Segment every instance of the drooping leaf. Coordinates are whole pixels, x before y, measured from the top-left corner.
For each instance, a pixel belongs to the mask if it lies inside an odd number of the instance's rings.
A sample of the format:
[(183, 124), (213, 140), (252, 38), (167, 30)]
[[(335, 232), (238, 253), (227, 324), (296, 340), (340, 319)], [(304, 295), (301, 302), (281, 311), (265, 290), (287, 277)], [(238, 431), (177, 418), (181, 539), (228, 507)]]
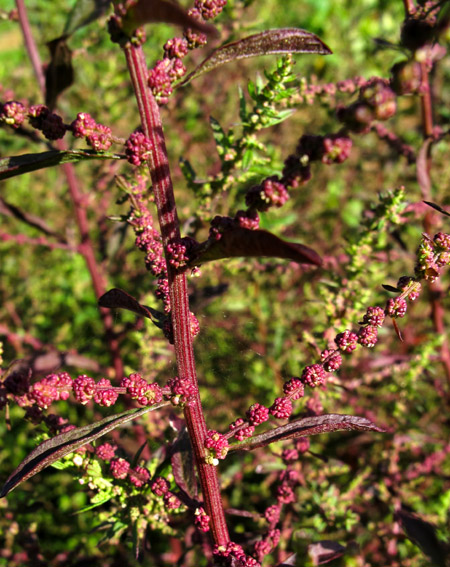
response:
[(99, 306), (107, 308), (111, 308), (115, 309), (120, 308), (128, 310), (145, 317), (151, 319), (153, 323), (160, 327), (166, 317), (165, 314), (152, 308), (142, 305), (132, 296), (126, 292), (118, 288), (113, 288), (100, 297), (98, 301)]
[(432, 202), (427, 201), (423, 201), (425, 204), (445, 215), (450, 217), (450, 212), (447, 211), (440, 206)]
[(245, 38), (225, 45), (215, 50), (179, 84), (184, 85), (200, 75), (226, 63), (236, 60), (257, 56), (275, 54), (300, 53), (311, 53), (324, 55), (333, 53), (316, 35), (302, 29), (296, 28), (283, 28), (268, 30)]
[(17, 486), (35, 475), (48, 466), (79, 448), (95, 440), (116, 428), (130, 421), (138, 418), (146, 413), (160, 408), (168, 404), (168, 402), (163, 402), (137, 410), (133, 409), (115, 415), (109, 416), (98, 422), (65, 432), (43, 442), (30, 453), (10, 476), (4, 485), (0, 494), (0, 498), (5, 496)]
[(174, 479), (177, 485), (191, 500), (196, 501), (198, 497), (198, 488), (196, 480), (194, 457), (192, 447), (187, 429), (184, 425), (178, 435), (177, 439), (173, 442), (171, 452), (171, 459), (172, 471), (174, 475)]
[(46, 88), (45, 99), (46, 104), (51, 110), (55, 109), (57, 97), (67, 88), (73, 83), (74, 73), (72, 62), (72, 52), (67, 44), (67, 36), (62, 36), (47, 43), (50, 53), (50, 60), (45, 73)]
[(239, 450), (252, 450), (259, 447), (263, 447), (278, 441), (300, 437), (304, 437), (337, 431), (350, 430), (354, 430), (384, 432), (385, 430), (371, 422), (369, 419), (357, 416), (333, 414), (328, 414), (324, 415), (297, 419), (285, 425), (271, 429), (259, 435), (253, 437), (240, 443), (235, 444), (230, 447), (230, 451)]
[(272, 257), (288, 259), (300, 263), (321, 266), (322, 260), (314, 250), (304, 245), (285, 241), (269, 232), (261, 230), (253, 230), (237, 227), (224, 232), (218, 241), (207, 241), (199, 245), (188, 264), (192, 266), (219, 259), (235, 257)]
[(2, 180), (33, 171), (66, 163), (74, 163), (85, 160), (100, 159), (125, 159), (124, 155), (108, 152), (85, 149), (79, 150), (67, 150), (63, 151), (53, 150), (40, 153), (0, 158), (0, 180)]
[(419, 517), (419, 516), (402, 508), (395, 513), (395, 518), (399, 523), (409, 539), (419, 547), (432, 563), (433, 566), (440, 567), (446, 567), (448, 558), (450, 557), (450, 549), (446, 549), (446, 545), (437, 538), (435, 526)]

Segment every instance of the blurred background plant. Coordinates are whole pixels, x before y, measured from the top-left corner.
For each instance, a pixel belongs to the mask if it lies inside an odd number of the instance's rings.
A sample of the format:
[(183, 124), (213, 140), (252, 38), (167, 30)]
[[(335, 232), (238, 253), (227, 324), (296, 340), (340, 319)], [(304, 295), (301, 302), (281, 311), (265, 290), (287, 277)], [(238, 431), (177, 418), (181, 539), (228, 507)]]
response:
[[(202, 395), (210, 429), (222, 430), (256, 401), (269, 405), (288, 377), (297, 376), (331, 344), (337, 332), (357, 327), (369, 305), (384, 305), (391, 295), (381, 284), (396, 286), (400, 276), (413, 275), (421, 233), (449, 232), (448, 218), (424, 205), (423, 198), (449, 208), (448, 125), (450, 61), (444, 51), (429, 53), (432, 37), (420, 44), (420, 32), (405, 17), (405, 5), (380, 0), (342, 1), (277, 1), (230, 0), (216, 23), (222, 38), (230, 41), (272, 27), (300, 27), (317, 34), (334, 52), (326, 57), (259, 58), (231, 63), (176, 89), (162, 111), (183, 235), (206, 239), (210, 220), (216, 214), (233, 216), (245, 207), (246, 190), (270, 175), (284, 175), (288, 156), (296, 154), (302, 136), (345, 136), (352, 144), (344, 159), (309, 159), (308, 170), (283, 207), (259, 213), (261, 227), (284, 238), (309, 245), (324, 257), (324, 267), (318, 270), (275, 259), (235, 259), (202, 265), (201, 277), (190, 279), (191, 306), (202, 327), (195, 344)], [(340, 556), (329, 565), (415, 567), (430, 565), (430, 547), (448, 544), (450, 491), (449, 422), (450, 380), (445, 325), (448, 321), (448, 273), (436, 287), (428, 286), (399, 323), (402, 343), (392, 325), (384, 324), (376, 347), (357, 351), (323, 389), (316, 389), (296, 407), (295, 413), (347, 413), (365, 416), (388, 428), (388, 434), (339, 433), (315, 437), (294, 465), (300, 479), (295, 502), (285, 507), (281, 545), (264, 559), (271, 566), (296, 551), (298, 565), (319, 564), (331, 549)], [(79, 235), (61, 168), (49, 168), (1, 182), (0, 333), (4, 369), (13, 360), (27, 358), (36, 379), (60, 365), (71, 372), (109, 378), (115, 377), (90, 275), (76, 247)], [(111, 474), (97, 468), (95, 453), (86, 453), (82, 468), (76, 454), (57, 470), (46, 471), (0, 502), (0, 565), (175, 565), (206, 565), (182, 512), (159, 524), (149, 522), (144, 554), (135, 560), (132, 534), (122, 512), (132, 486), (105, 497)], [(90, 233), (107, 288), (120, 287), (156, 309), (155, 283), (146, 271), (129, 226), (117, 220), (127, 213), (124, 194), (117, 188), (115, 176), (129, 173), (129, 165), (116, 161), (86, 162), (75, 165), (86, 202)], [(88, 112), (124, 139), (139, 121), (123, 59), (111, 45), (105, 18), (75, 32), (68, 42), (74, 54), (75, 82), (58, 100), (58, 111), (69, 124), (79, 112)], [(226, 508), (252, 510), (253, 516), (230, 515), (233, 541), (247, 541), (247, 534), (265, 530), (258, 518), (272, 502), (278, 472), (285, 467), (280, 449), (231, 454), (220, 466)], [(162, 384), (175, 373), (173, 354), (159, 329), (122, 310), (113, 316), (125, 373), (138, 371), (147, 379)], [(0, 16), (0, 101), (21, 100), (33, 105), (43, 102), (25, 51), (13, 1), (4, 0)], [(166, 465), (160, 447), (175, 439), (178, 429), (167, 417), (151, 412), (143, 423), (122, 429), (113, 436), (131, 462), (136, 453), (153, 475)], [(49, 431), (23, 420), (24, 410), (11, 404), (8, 419), (1, 424), (0, 470), (4, 478)], [(75, 2), (29, 0), (26, 6), (42, 59), (49, 61), (46, 43), (62, 32)], [(0, 157), (44, 151), (47, 141), (0, 127)], [(50, 410), (73, 424), (89, 423), (108, 413), (104, 408), (58, 401)], [(359, 90), (372, 75), (391, 82), (395, 110), (380, 118), (380, 104)], [(162, 58), (162, 46), (174, 33), (173, 27), (154, 25), (144, 48), (149, 62)], [(434, 122), (429, 133), (424, 116), (424, 77), (416, 69), (428, 57)], [(439, 20), (439, 45), (449, 42), (445, 2)], [(427, 538), (412, 536), (419, 521), (436, 527)], [(197, 49), (184, 60), (190, 71), (206, 54)], [(44, 235), (51, 243), (63, 238), (67, 248), (38, 245), (32, 241)], [(52, 234), (46, 233), (33, 219), (44, 221)], [(424, 148), (424, 140), (433, 138), (432, 152)], [(371, 112), (358, 123), (360, 107)], [(432, 561), (445, 566), (444, 553)], [(424, 159), (430, 180), (424, 183)], [(151, 439), (140, 453), (145, 435)]]

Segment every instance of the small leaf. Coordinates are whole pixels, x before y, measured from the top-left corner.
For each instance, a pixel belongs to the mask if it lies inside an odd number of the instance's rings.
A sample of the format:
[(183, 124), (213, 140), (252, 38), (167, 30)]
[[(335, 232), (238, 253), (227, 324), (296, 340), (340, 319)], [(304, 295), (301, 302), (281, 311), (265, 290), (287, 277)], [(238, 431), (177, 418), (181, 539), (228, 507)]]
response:
[(431, 561), (434, 566), (439, 567), (447, 567), (446, 559), (450, 556), (444, 545), (437, 537), (435, 526), (428, 522), (422, 519), (417, 515), (402, 508), (395, 513), (395, 518), (399, 523), (409, 539), (418, 546)]
[(43, 442), (30, 453), (10, 476), (3, 487), (0, 494), (0, 498), (5, 496), (17, 486), (35, 475), (48, 466), (79, 448), (95, 440), (122, 425), (141, 416), (150, 411), (153, 411), (169, 404), (167, 402), (162, 402), (155, 405), (136, 410), (132, 409), (115, 415), (109, 416), (98, 422), (65, 432)]
[(394, 293), (400, 293), (398, 292), (402, 291), (397, 288), (388, 284), (382, 284), (382, 287), (387, 291)]
[(85, 149), (83, 150), (67, 150), (63, 151), (53, 150), (40, 153), (0, 158), (0, 180), (4, 180), (19, 175), (33, 171), (66, 163), (75, 163), (80, 161), (96, 159), (125, 159), (124, 155), (101, 151)]
[(262, 55), (296, 53), (332, 54), (331, 50), (315, 35), (307, 31), (297, 28), (283, 28), (265, 31), (231, 43), (225, 45), (215, 50), (192, 72), (179, 84), (185, 85), (198, 76), (219, 66), (232, 61)]
[(66, 42), (68, 36), (62, 36), (47, 43), (50, 53), (51, 58), (45, 73), (46, 84), (45, 103), (52, 111), (55, 107), (57, 98), (61, 93), (73, 83), (74, 73), (72, 62), (72, 52)]
[(396, 320), (396, 319), (393, 318), (392, 321), (395, 331), (397, 335), (397, 336), (401, 342), (403, 342), (403, 338), (401, 332), (401, 331)]
[(165, 314), (154, 309), (141, 304), (132, 296), (126, 292), (118, 288), (113, 288), (100, 297), (98, 301), (99, 306), (107, 308), (114, 308), (112, 309), (120, 308), (128, 310), (152, 320), (156, 324), (165, 320), (166, 316)]
[(321, 266), (322, 260), (314, 250), (304, 245), (285, 241), (266, 231), (260, 230), (253, 230), (237, 227), (224, 232), (218, 241), (207, 241), (199, 245), (189, 263), (191, 267), (206, 262), (225, 258), (238, 257), (272, 257), (288, 259), (303, 264)]
[(252, 450), (259, 447), (263, 447), (282, 440), (309, 436), (337, 431), (350, 430), (354, 430), (384, 432), (385, 430), (372, 422), (366, 418), (356, 416), (333, 414), (324, 415), (298, 419), (280, 427), (274, 428), (240, 443), (236, 443), (230, 447), (230, 451), (241, 450)]
[(194, 459), (192, 447), (187, 429), (184, 425), (178, 435), (177, 439), (173, 442), (171, 452), (171, 462), (174, 479), (178, 487), (193, 501), (197, 500), (198, 496), (198, 488), (196, 480)]
[(425, 204), (445, 215), (450, 217), (450, 212), (447, 211), (440, 206), (432, 202), (427, 201), (423, 201)]

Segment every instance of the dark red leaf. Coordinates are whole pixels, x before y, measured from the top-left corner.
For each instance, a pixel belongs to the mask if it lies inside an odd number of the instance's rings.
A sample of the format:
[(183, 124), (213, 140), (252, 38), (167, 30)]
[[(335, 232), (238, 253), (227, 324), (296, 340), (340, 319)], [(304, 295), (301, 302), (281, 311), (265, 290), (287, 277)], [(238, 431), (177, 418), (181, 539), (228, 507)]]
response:
[(393, 325), (398, 338), (399, 338), (399, 340), (403, 342), (403, 338), (399, 327), (397, 322), (396, 319), (392, 319)]
[(5, 496), (18, 485), (35, 475), (48, 466), (79, 448), (95, 440), (116, 428), (149, 412), (161, 408), (170, 402), (162, 402), (153, 406), (136, 410), (132, 409), (115, 415), (109, 416), (98, 422), (74, 429), (56, 436), (43, 442), (30, 453), (10, 476), (3, 487), (0, 496), (1, 498)]
[(99, 298), (98, 303), (101, 307), (110, 308), (114, 309), (119, 308), (126, 309), (139, 315), (151, 319), (156, 324), (166, 318), (165, 314), (156, 310), (141, 304), (132, 296), (126, 292), (118, 288), (113, 288)]
[(191, 500), (196, 501), (198, 497), (198, 489), (196, 480), (194, 458), (191, 444), (187, 429), (184, 425), (177, 438), (172, 445), (172, 454), (171, 458), (172, 470), (176, 484), (182, 491), (188, 495)]
[(402, 508), (395, 513), (395, 518), (399, 523), (409, 539), (410, 539), (417, 545), (436, 567), (446, 567), (446, 561), (450, 556), (449, 549), (447, 549), (444, 543), (439, 540), (436, 534), (436, 528), (430, 523), (422, 519), (417, 515)]
[(356, 416), (332, 414), (318, 416), (298, 419), (287, 424), (267, 431), (242, 442), (231, 445), (230, 450), (250, 450), (283, 440), (345, 430), (353, 430), (382, 432), (386, 431), (366, 418)]
[(296, 28), (283, 28), (268, 30), (245, 38), (225, 45), (215, 50), (192, 72), (182, 81), (181, 85), (184, 85), (200, 75), (226, 63), (236, 60), (257, 56), (273, 54), (302, 53), (311, 53), (324, 55), (333, 53), (316, 35), (302, 29)]
[(220, 240), (216, 241), (207, 241), (199, 245), (188, 265), (192, 266), (219, 259), (234, 257), (272, 257), (288, 259), (303, 264), (321, 266), (323, 259), (313, 250), (305, 245), (285, 241), (270, 233), (262, 230), (253, 230), (237, 227), (224, 232)]

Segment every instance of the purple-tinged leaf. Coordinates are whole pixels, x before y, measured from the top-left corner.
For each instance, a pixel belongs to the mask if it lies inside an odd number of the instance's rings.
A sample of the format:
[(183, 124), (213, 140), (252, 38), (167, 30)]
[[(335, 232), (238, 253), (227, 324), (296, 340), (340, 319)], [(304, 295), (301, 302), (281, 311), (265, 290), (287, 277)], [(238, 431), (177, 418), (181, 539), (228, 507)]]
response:
[(346, 548), (337, 542), (325, 540), (320, 542), (308, 545), (308, 554), (311, 559), (314, 566), (317, 566), (325, 564), (344, 555)]
[(113, 288), (100, 297), (98, 301), (99, 306), (107, 308), (114, 308), (112, 309), (120, 308), (128, 310), (152, 320), (152, 322), (158, 326), (165, 320), (166, 316), (165, 314), (154, 309), (141, 304), (132, 296), (126, 292), (118, 288)]
[(3, 487), (0, 494), (0, 498), (5, 496), (18, 485), (35, 475), (48, 466), (79, 448), (93, 441), (124, 424), (138, 418), (146, 413), (161, 408), (170, 402), (162, 402), (155, 405), (136, 410), (132, 409), (115, 415), (109, 416), (98, 422), (65, 432), (43, 442), (30, 453), (10, 476)]
[(294, 553), (287, 557), (283, 562), (284, 563), (277, 564), (277, 566), (275, 567), (295, 567), (299, 564), (298, 563), (297, 561), (298, 557), (296, 553)]
[(264, 55), (295, 53), (309, 53), (325, 55), (333, 53), (317, 36), (305, 30), (298, 28), (283, 28), (268, 30), (245, 38), (225, 45), (215, 50), (179, 84), (184, 85), (200, 75), (228, 62), (245, 58)]
[(383, 432), (386, 430), (376, 425), (368, 419), (361, 417), (348, 415), (331, 414), (297, 419), (285, 425), (271, 429), (242, 442), (234, 444), (230, 447), (230, 451), (243, 450), (252, 450), (259, 447), (263, 447), (278, 441), (300, 437), (305, 437), (319, 434), (345, 430), (351, 430)]
[(450, 212), (447, 211), (440, 206), (432, 202), (427, 201), (423, 201), (425, 204), (436, 210), (446, 216), (450, 217)]
[(402, 508), (395, 513), (395, 518), (399, 523), (409, 539), (420, 548), (423, 552), (430, 560), (433, 566), (440, 567), (446, 567), (448, 558), (450, 557), (450, 548), (438, 539), (436, 532), (436, 527), (430, 523), (422, 519), (417, 515)]
[(288, 259), (303, 264), (309, 264), (321, 267), (322, 259), (315, 251), (308, 247), (300, 244), (285, 241), (269, 232), (261, 230), (252, 230), (238, 227), (226, 231), (222, 234), (220, 240), (216, 241), (209, 240), (199, 245), (190, 258), (189, 265), (193, 266), (219, 259), (235, 257), (272, 257)]
[(45, 152), (33, 154), (26, 154), (18, 156), (6, 157), (0, 159), (0, 181), (19, 175), (33, 171), (66, 163), (75, 163), (80, 161), (96, 159), (125, 159), (124, 155), (108, 152), (84, 149), (85, 150), (67, 150), (63, 151), (53, 150)]

